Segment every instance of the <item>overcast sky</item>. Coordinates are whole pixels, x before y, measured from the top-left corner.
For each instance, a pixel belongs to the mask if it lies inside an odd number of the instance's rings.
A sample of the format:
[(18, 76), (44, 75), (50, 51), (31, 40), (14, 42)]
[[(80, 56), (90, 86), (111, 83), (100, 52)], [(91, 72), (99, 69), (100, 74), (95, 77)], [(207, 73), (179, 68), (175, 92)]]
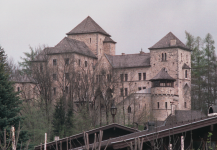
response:
[(24, 56), (22, 52), (29, 52), (29, 46), (36, 47), (39, 45), (45, 44), (52, 47), (65, 37), (67, 33), (88, 16), (92, 17), (105, 31), (111, 35), (113, 40), (117, 42), (116, 47), (116, 54), (127, 53), (138, 53), (142, 48), (144, 52), (149, 52), (148, 48), (152, 46), (164, 36), (171, 31), (184, 43), (186, 42), (185, 35), (185, 30), (191, 33), (192, 35), (204, 38), (207, 33), (210, 33), (217, 42), (217, 0), (106, 0), (54, 0), (0, 0), (0, 44), (5, 50), (9, 57), (13, 57), (17, 61)]

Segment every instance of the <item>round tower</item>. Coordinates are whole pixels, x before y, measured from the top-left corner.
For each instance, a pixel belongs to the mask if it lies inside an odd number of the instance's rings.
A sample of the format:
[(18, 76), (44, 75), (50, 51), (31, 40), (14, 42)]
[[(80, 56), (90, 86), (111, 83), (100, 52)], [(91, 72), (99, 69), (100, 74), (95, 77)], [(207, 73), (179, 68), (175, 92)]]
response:
[(174, 107), (176, 104), (174, 97), (175, 90), (174, 87), (174, 83), (176, 80), (170, 76), (165, 68), (162, 68), (160, 72), (153, 78), (150, 81), (152, 82), (151, 95), (152, 109), (152, 113), (153, 117), (159, 121), (164, 121), (171, 113), (173, 109), (175, 109)]

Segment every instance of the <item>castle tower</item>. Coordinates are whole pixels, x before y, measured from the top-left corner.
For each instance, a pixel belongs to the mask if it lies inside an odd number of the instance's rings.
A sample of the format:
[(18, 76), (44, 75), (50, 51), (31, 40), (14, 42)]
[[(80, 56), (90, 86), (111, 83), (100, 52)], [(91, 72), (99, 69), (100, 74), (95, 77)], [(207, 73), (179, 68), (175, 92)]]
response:
[[(150, 64), (151, 66), (150, 77), (154, 77), (157, 73), (161, 71), (162, 68), (165, 68), (166, 72), (174, 79), (175, 79), (174, 86), (174, 94), (173, 98), (169, 98), (171, 103), (175, 105), (177, 110), (190, 110), (191, 108), (191, 99), (190, 95), (191, 79), (191, 50), (186, 47), (173, 33), (169, 32), (169, 33), (154, 45), (148, 49), (150, 49)], [(156, 100), (155, 102), (157, 102), (157, 97)]]
[(74, 39), (81, 41), (83, 41), (92, 51), (98, 58), (99, 59), (104, 53), (104, 51), (108, 54), (112, 55), (115, 54), (115, 42), (110, 38), (111, 36), (98, 25), (92, 18), (88, 16), (86, 19), (85, 19), (73, 29), (69, 32), (67, 34), (69, 38)]
[(174, 85), (175, 79), (170, 76), (167, 72), (165, 68), (162, 68), (160, 72), (153, 78), (150, 80), (152, 83), (151, 94), (151, 98), (152, 112), (154, 117), (159, 121), (164, 121), (167, 117), (170, 113), (171, 115), (172, 107), (171, 102), (173, 102), (175, 89), (174, 90)]

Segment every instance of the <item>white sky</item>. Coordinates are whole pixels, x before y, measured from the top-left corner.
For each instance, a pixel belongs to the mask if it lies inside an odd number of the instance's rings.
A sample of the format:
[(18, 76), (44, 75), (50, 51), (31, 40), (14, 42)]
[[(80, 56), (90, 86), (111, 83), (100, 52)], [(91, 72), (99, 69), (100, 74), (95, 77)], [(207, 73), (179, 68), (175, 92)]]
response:
[(88, 16), (92, 17), (102, 28), (112, 36), (111, 38), (117, 42), (116, 47), (116, 54), (127, 53), (138, 53), (142, 48), (144, 52), (149, 52), (148, 48), (155, 44), (157, 42), (170, 31), (174, 33), (184, 44), (185, 42), (185, 30), (196, 36), (204, 38), (207, 33), (210, 33), (217, 42), (217, 0), (131, 0), (60, 0), (0, 0), (0, 44), (5, 50), (9, 57), (13, 57), (17, 61), (23, 56), (23, 52), (29, 52), (29, 46), (36, 47), (39, 45), (45, 44), (52, 47), (65, 37), (67, 33)]

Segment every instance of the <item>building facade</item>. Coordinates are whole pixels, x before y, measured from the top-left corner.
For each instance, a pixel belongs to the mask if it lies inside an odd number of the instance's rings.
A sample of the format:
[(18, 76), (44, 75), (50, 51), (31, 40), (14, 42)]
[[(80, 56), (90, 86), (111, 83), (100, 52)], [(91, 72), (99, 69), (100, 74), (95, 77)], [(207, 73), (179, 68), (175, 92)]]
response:
[[(170, 32), (150, 48), (150, 53), (146, 53), (142, 51), (136, 54), (129, 54), (115, 55), (115, 47), (116, 43), (107, 32), (102, 29), (90, 16), (85, 19), (67, 34), (56, 46), (46, 48), (32, 61), (34, 66), (39, 74), (44, 74), (44, 76), (50, 76), (49, 81), (49, 91), (52, 91), (50, 97), (54, 99), (62, 95), (73, 99), (73, 105), (78, 106), (82, 102), (90, 103), (94, 107), (98, 106), (103, 110), (100, 115), (106, 116), (111, 105), (114, 101), (118, 109), (121, 117), (117, 120), (121, 121), (124, 114), (125, 123), (140, 122), (144, 122), (144, 116), (147, 116), (146, 120), (152, 117), (160, 121), (164, 121), (174, 110), (191, 110), (191, 104), (190, 90), (191, 86), (191, 50), (186, 47), (174, 34)], [(16, 85), (17, 89), (19, 85)], [(105, 117), (103, 117), (105, 122)]]

